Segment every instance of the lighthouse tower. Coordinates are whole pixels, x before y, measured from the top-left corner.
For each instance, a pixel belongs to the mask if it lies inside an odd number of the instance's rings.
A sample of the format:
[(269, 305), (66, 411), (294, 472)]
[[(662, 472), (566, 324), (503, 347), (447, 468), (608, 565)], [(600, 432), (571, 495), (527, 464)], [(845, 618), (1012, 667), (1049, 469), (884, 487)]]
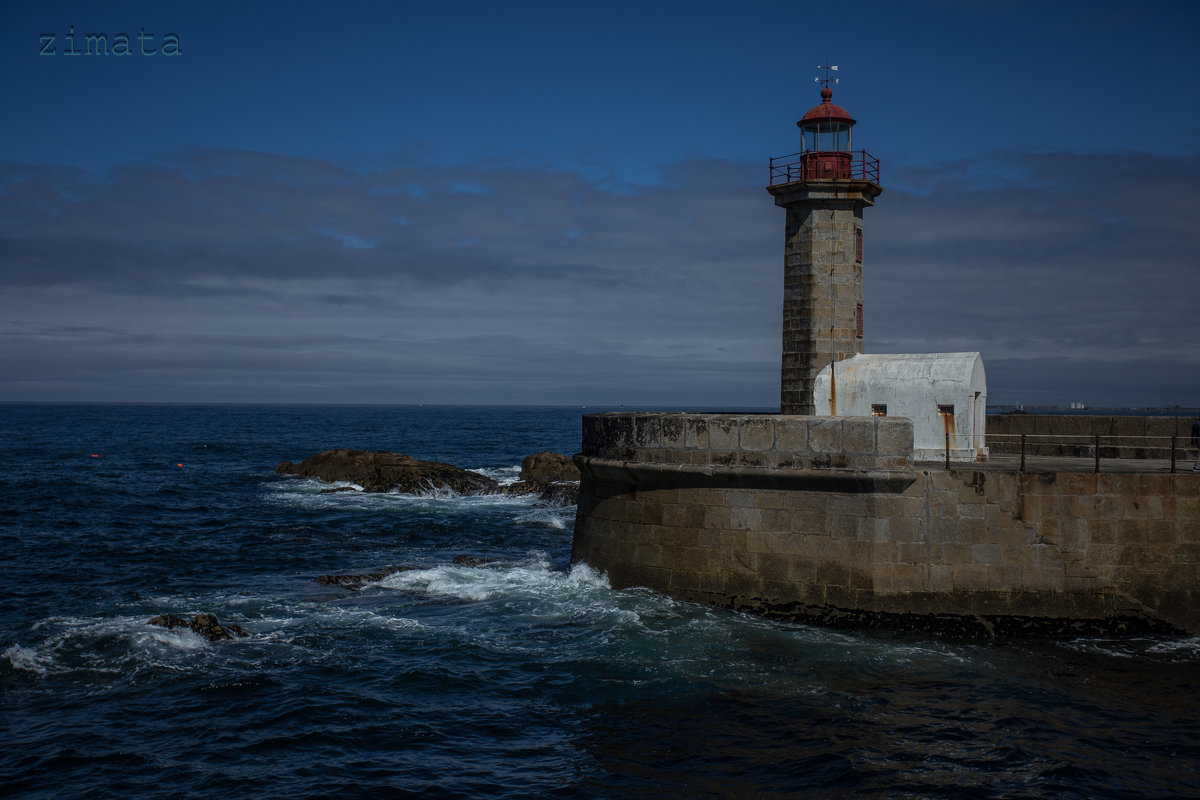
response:
[(770, 191), (777, 205), (786, 209), (781, 389), (781, 414), (815, 414), (814, 387), (818, 372), (832, 365), (832, 404), (836, 415), (836, 363), (863, 352), (863, 212), (881, 192), (878, 160), (863, 150), (853, 150), (852, 134), (855, 121), (845, 109), (832, 103), (829, 72), (838, 68), (827, 66), (821, 103), (806, 112), (797, 124), (801, 132), (801, 152), (770, 159)]

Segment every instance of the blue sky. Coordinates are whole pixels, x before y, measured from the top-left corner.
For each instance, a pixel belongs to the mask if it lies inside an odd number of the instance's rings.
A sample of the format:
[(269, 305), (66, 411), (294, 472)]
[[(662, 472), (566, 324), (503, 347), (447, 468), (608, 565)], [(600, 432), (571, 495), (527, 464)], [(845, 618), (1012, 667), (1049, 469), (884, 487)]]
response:
[[(819, 100), (813, 78), (826, 55), (840, 67), (835, 99), (857, 118), (856, 141), (881, 159), (884, 193), (866, 218), (866, 348), (872, 352), (982, 351), (992, 403), (1200, 404), (1196, 197), (1200, 184), (1200, 64), (1193, 47), (1200, 3), (865, 2), (822, 12), (798, 3), (62, 3), (0, 2), (0, 400), (86, 400), (537, 403), (769, 406), (777, 404), (783, 217), (765, 190), (767, 158), (797, 150), (796, 118)], [(134, 56), (65, 55), (71, 30), (80, 49), (86, 32), (131, 36)], [(179, 56), (137, 52), (141, 34), (178, 36)], [(39, 55), (43, 34), (54, 34), (54, 56)]]

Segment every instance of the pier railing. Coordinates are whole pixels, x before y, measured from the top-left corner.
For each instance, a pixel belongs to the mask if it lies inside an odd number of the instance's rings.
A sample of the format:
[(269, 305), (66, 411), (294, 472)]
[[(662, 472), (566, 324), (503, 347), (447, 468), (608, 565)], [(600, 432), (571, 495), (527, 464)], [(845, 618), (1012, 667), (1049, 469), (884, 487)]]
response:
[(945, 463), (948, 470), (952, 464), (951, 454), (961, 448), (964, 442), (969, 442), (972, 447), (989, 447), (993, 455), (1019, 456), (1019, 470), (1025, 472), (1028, 458), (1091, 459), (1093, 472), (1101, 472), (1101, 461), (1165, 461), (1170, 473), (1176, 473), (1180, 461), (1191, 461), (1200, 457), (1188, 436), (1172, 435), (1168, 436), (1085, 434), (948, 434), (945, 439)]

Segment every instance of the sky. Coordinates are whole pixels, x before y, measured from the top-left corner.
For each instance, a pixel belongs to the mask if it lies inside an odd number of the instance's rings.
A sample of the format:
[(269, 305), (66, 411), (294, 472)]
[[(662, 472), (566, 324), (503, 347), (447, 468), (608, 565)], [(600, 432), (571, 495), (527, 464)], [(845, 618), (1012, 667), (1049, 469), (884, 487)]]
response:
[[(992, 405), (1200, 406), (1200, 122), (1200, 2), (948, 2), (579, 2), (109, 3), (0, 0), (0, 353), (0, 401), (538, 404), (778, 408), (785, 214), (766, 191), (769, 158), (800, 149), (795, 120), (819, 101), (818, 64), (839, 65), (834, 100), (856, 118), (855, 143), (880, 159), (882, 195), (864, 215), (865, 351), (880, 353), (981, 351)], [(88, 33), (129, 40), (129, 55), (101, 54)]]

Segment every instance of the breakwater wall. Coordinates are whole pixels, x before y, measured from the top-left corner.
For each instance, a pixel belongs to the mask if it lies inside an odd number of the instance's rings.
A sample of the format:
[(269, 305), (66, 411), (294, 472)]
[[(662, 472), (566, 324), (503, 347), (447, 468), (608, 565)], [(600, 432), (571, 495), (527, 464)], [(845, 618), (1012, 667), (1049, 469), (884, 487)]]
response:
[(1101, 458), (1170, 458), (1171, 437), (1175, 437), (1177, 459), (1196, 458), (1196, 449), (1191, 445), (1190, 436), (1194, 417), (1095, 415), (1066, 415), (1011, 413), (989, 415), (986, 421), (989, 451), (994, 454), (1016, 454), (1020, 452), (1020, 436), (1026, 435), (1026, 455), (1069, 457), (1094, 457), (1095, 437), (1100, 436)]
[(614, 587), (645, 586), (679, 598), (786, 619), (841, 626), (881, 626), (979, 636), (1085, 632), (1200, 631), (1197, 590), (1200, 585), (1200, 474), (1027, 473), (978, 468), (926, 469), (913, 467), (911, 422), (900, 418), (828, 418), (800, 416), (618, 413), (584, 416), (580, 496), (572, 558), (606, 572)]

